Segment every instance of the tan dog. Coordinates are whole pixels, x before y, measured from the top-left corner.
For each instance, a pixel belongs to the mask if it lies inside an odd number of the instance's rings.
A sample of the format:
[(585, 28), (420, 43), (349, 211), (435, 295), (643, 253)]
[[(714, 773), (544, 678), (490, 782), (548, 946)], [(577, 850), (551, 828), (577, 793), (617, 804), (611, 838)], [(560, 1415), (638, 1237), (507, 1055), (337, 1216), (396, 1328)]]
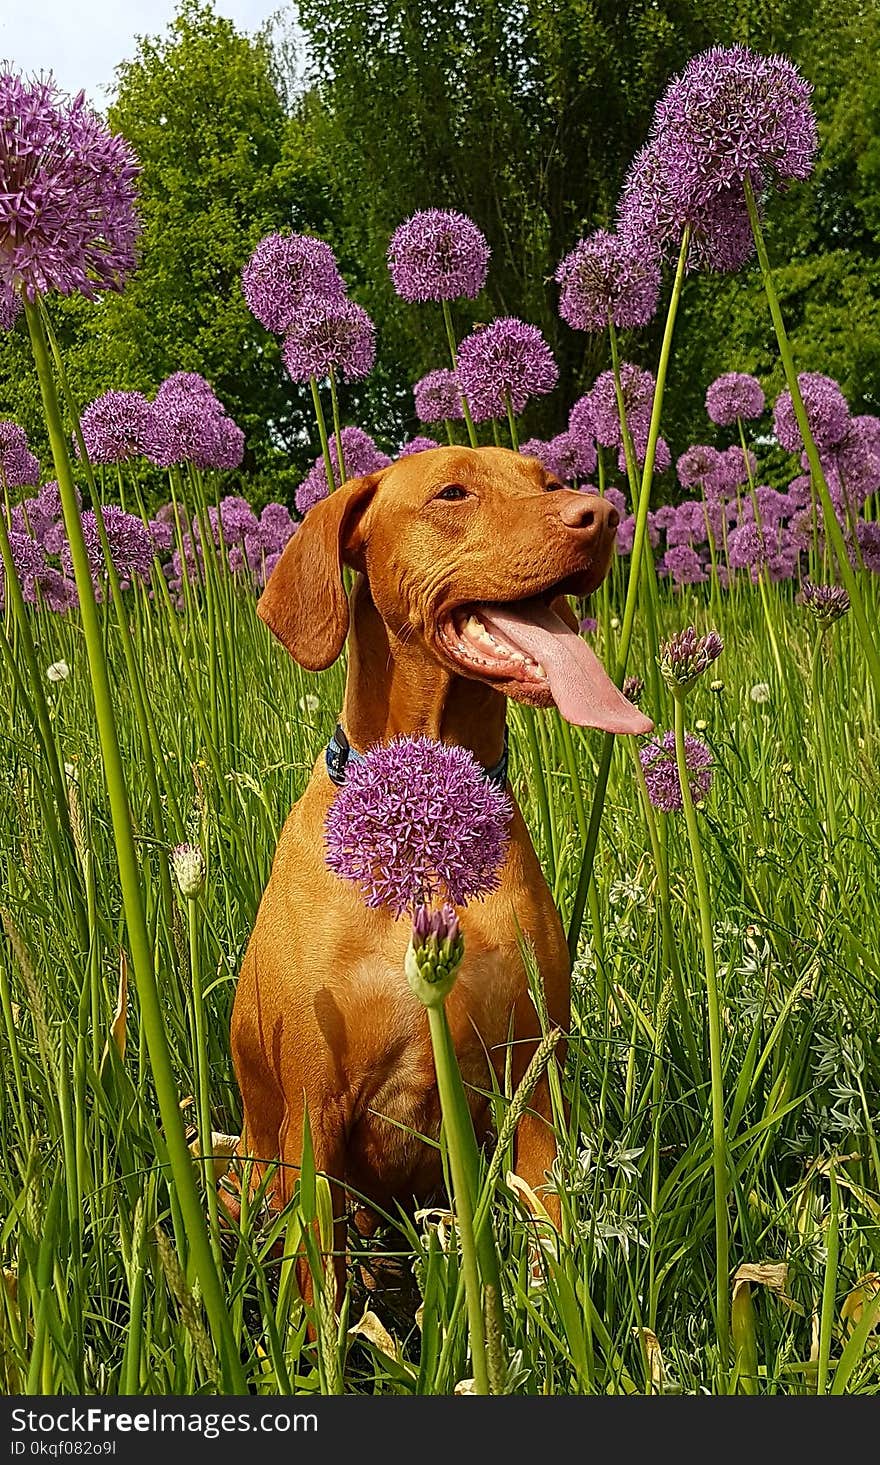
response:
[[(503, 748), (506, 696), (541, 708), (555, 704), (570, 721), (621, 732), (649, 731), (651, 725), (615, 688), (578, 632), (563, 595), (593, 592), (608, 571), (618, 516), (605, 500), (563, 489), (533, 460), (501, 449), (442, 448), (404, 458), (381, 472), (349, 483), (312, 508), (270, 577), (257, 611), (299, 664), (316, 672), (337, 659), (349, 634), (348, 675), (341, 724), (353, 749), (364, 751), (399, 734), (418, 734), (467, 747), (488, 770), (498, 763)], [(410, 923), (365, 905), (356, 889), (329, 871), (324, 860), (324, 820), (336, 793), (321, 753), (308, 785), (285, 824), (240, 976), (232, 1021), (232, 1051), (244, 1107), (243, 1152), (263, 1161), (280, 1160), (275, 1199), (285, 1203), (298, 1176), (306, 1105), (318, 1169), (335, 1179), (337, 1277), (342, 1278), (345, 1184), (386, 1210), (427, 1198), (443, 1184), (439, 1152), (414, 1136), (439, 1133), (440, 1113), (426, 1013), (410, 992), (402, 970)], [(487, 1053), (501, 1083), (512, 1036), (512, 1082), (518, 1082), (541, 1035), (517, 942), (517, 924), (534, 945), (552, 1021), (566, 1031), (569, 1023), (569, 961), (563, 930), (520, 812), (514, 807), (509, 850), (497, 893), (468, 907), (463, 921), (467, 954), (446, 1009), (478, 1136), (487, 1130)], [(547, 1080), (538, 1087), (515, 1135), (515, 1168), (532, 1187), (541, 1187), (556, 1155)], [(358, 570), (349, 608), (343, 586), (342, 565)], [(365, 1235), (374, 1223), (365, 1208), (355, 1219)]]

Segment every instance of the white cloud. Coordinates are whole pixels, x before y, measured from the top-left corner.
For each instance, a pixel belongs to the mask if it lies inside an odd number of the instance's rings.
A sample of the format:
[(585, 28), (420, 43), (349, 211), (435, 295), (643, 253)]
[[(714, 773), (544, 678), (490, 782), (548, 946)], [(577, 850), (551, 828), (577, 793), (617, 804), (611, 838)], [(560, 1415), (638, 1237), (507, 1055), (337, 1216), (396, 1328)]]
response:
[[(63, 89), (74, 92), (84, 89), (97, 106), (104, 105), (117, 63), (134, 55), (136, 35), (153, 35), (164, 31), (175, 11), (175, 0), (32, 0), (32, 4), (4, 4), (0, 10), (0, 60), (25, 73), (52, 72)], [(278, 9), (282, 0), (215, 0), (216, 11), (233, 20), (240, 29), (254, 32)]]

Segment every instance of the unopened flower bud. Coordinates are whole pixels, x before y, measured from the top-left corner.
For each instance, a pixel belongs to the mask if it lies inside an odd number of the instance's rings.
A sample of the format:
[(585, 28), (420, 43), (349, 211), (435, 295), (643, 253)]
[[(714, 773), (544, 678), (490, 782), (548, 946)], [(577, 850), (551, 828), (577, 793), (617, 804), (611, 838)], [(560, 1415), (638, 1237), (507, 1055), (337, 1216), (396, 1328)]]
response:
[(206, 864), (202, 851), (197, 845), (182, 843), (173, 848), (171, 854), (171, 863), (181, 894), (188, 899), (196, 899), (204, 888), (206, 873)]
[(432, 912), (424, 904), (418, 907), (413, 918), (411, 938), (405, 958), (405, 970), (411, 990), (426, 1007), (440, 1006), (451, 990), (464, 954), (464, 943), (457, 914), (451, 905), (445, 904), (440, 910)]

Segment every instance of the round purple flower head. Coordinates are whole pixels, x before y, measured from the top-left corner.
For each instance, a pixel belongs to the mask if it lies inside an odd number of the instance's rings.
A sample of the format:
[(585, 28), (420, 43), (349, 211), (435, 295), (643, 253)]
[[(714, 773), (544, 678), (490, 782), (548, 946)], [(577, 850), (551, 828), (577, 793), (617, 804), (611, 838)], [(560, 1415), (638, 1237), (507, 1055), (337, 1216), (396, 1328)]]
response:
[(214, 467), (221, 452), (221, 432), (222, 408), (210, 389), (206, 392), (188, 389), (184, 386), (172, 386), (170, 379), (162, 385), (153, 403), (147, 456), (156, 466), (167, 467), (187, 461), (202, 469)]
[(441, 445), (436, 441), (425, 436), (419, 436), (417, 435), (404, 444), (400, 449), (398, 453), (398, 458), (402, 458), (437, 448)]
[(548, 471), (557, 475), (564, 483), (580, 483), (589, 478), (596, 468), (597, 462), (596, 449), (592, 439), (581, 437), (569, 430), (556, 435), (544, 446), (544, 455), (541, 460)]
[(403, 299), (412, 302), (453, 300), (462, 297), (475, 298), (486, 281), (490, 250), (484, 235), (471, 219), (456, 211), (431, 209), (418, 212), (398, 227), (391, 239), (387, 257), (394, 288)]
[(40, 478), (40, 463), (29, 448), (25, 431), (16, 423), (10, 420), (2, 420), (0, 424), (0, 475), (7, 488), (27, 487), (38, 486)]
[(719, 452), (711, 446), (698, 444), (691, 447), (679, 457), (677, 464), (677, 473), (680, 485), (685, 488), (700, 487), (704, 489), (706, 485), (718, 471), (721, 459)]
[[(840, 387), (833, 379), (818, 373), (801, 373), (797, 378), (810, 429), (818, 449), (824, 451), (833, 448), (845, 438), (850, 424), (849, 408)], [(799, 452), (805, 447), (797, 422), (790, 392), (785, 390), (777, 399), (774, 409), (774, 432), (780, 445), (790, 451)]]
[[(636, 462), (641, 468), (644, 464), (647, 450), (648, 431), (643, 422), (639, 422), (631, 435)], [(668, 471), (672, 462), (671, 451), (666, 441), (662, 436), (658, 436), (655, 444), (654, 463), (654, 473), (659, 474)], [(626, 453), (622, 443), (618, 450), (618, 467), (621, 474), (627, 474)]]
[[(631, 433), (648, 432), (656, 382), (650, 371), (644, 370), (629, 362), (622, 362), (620, 369), (621, 386), (626, 416)], [(595, 382), (590, 398), (596, 441), (605, 446), (620, 446), (622, 437), (613, 370), (601, 373)]]
[(365, 309), (345, 297), (332, 298), (311, 294), (303, 300), (284, 341), (282, 356), (286, 369), (294, 381), (307, 382), (313, 377), (326, 377), (333, 369), (351, 381), (365, 377), (373, 367), (376, 352), (375, 328)]
[[(345, 474), (341, 474), (335, 437), (330, 438), (329, 447), (331, 463), (334, 475), (334, 488), (338, 488), (345, 479), (366, 476), (390, 465), (391, 459), (379, 450), (371, 436), (358, 427), (344, 427), (341, 432)], [(319, 455), (295, 493), (295, 506), (302, 516), (318, 501), (328, 496), (330, 490), (323, 455)]]
[(508, 826), (513, 809), (507, 796), (487, 781), (483, 770), (468, 749), (419, 737), (401, 737), (370, 750), (362, 760), (348, 763), (345, 783), (328, 812), (325, 827), (327, 865), (337, 874), (359, 886), (368, 907), (388, 907), (398, 916), (439, 896), (458, 906), (496, 890), (508, 842)]
[[(683, 806), (682, 791), (675, 751), (675, 733), (670, 729), (661, 739), (648, 742), (640, 749), (639, 756), (644, 772), (649, 798), (653, 806), (667, 813), (682, 811)], [(712, 753), (704, 743), (690, 734), (685, 734), (685, 757), (689, 788), (694, 803), (702, 802), (710, 791), (714, 777)]]
[(668, 548), (663, 561), (663, 567), (677, 585), (685, 585), (705, 582), (707, 578), (701, 558), (693, 548), (687, 545), (681, 545)]
[(863, 503), (868, 496), (880, 487), (880, 418), (869, 415), (862, 415), (851, 419), (845, 436), (834, 450), (837, 471), (849, 497)]
[(272, 552), (282, 550), (297, 527), (294, 522), (288, 508), (280, 503), (270, 503), (265, 506), (260, 515), (260, 532), (264, 548)]
[[(145, 579), (149, 578), (154, 552), (151, 534), (140, 518), (114, 505), (105, 505), (101, 512), (113, 564), (124, 588), (135, 576)], [(105, 560), (99, 536), (95, 512), (90, 510), (82, 514), (82, 527), (88, 559), (93, 578), (99, 580), (105, 572)], [(71, 572), (70, 547), (66, 543), (61, 554), (66, 572)]]
[(654, 137), (635, 157), (626, 178), (618, 207), (619, 233), (638, 247), (649, 247), (665, 255), (677, 255), (685, 225), (691, 230), (687, 261), (688, 270), (703, 269), (715, 272), (733, 272), (740, 268), (754, 252), (754, 241), (744, 196), (741, 189), (725, 189), (707, 199), (686, 187), (687, 175), (681, 172), (681, 159), (674, 145), (662, 137)]
[(530, 397), (551, 392), (558, 379), (558, 369), (551, 352), (539, 328), (513, 317), (496, 318), (484, 328), (475, 331), (461, 343), (458, 353), (458, 378), (475, 422), (505, 416), (508, 404), (515, 415), (521, 413)]
[(119, 289), (135, 265), (135, 245), (139, 232), (135, 204), (138, 164), (126, 140), (110, 132), (105, 122), (89, 107), (82, 92), (73, 99), (60, 92), (51, 79), (26, 80), (9, 72), (0, 75), (0, 154), (3, 180), (0, 196), (0, 282), (18, 286), (30, 301), (52, 289), (66, 295), (79, 291), (90, 299), (101, 289)]
[(430, 424), (446, 419), (453, 420), (461, 420), (463, 415), (461, 392), (455, 372), (448, 369), (437, 369), (427, 374), (414, 385), (413, 390), (416, 414), (420, 422)]
[(586, 393), (576, 400), (570, 409), (568, 425), (570, 433), (579, 438), (595, 441), (595, 426), (591, 393)]
[(121, 463), (147, 452), (151, 442), (153, 408), (141, 392), (111, 390), (96, 399), (85, 408), (81, 416), (81, 425), (83, 437), (90, 461), (95, 464)]
[[(46, 566), (46, 557), (43, 549), (31, 535), (13, 530), (8, 531), (13, 566), (25, 600), (33, 602), (35, 598), (35, 581)], [(0, 606), (5, 606), (5, 567), (0, 559)]]
[(637, 248), (633, 240), (598, 229), (586, 239), (580, 241), (558, 266), (555, 277), (560, 286), (559, 314), (572, 328), (588, 331), (601, 331), (607, 328), (610, 320), (620, 329), (644, 326), (652, 318), (657, 308), (661, 279), (658, 257), (648, 248)]
[(8, 284), (0, 280), (0, 331), (10, 331), (23, 310), (23, 302), (20, 295)]
[(718, 377), (707, 389), (706, 408), (710, 420), (720, 426), (734, 425), (738, 419), (755, 419), (761, 416), (765, 407), (765, 396), (759, 381), (755, 377), (745, 373), (729, 372)]
[(294, 324), (299, 310), (307, 296), (314, 294), (340, 299), (346, 294), (346, 286), (341, 276), (332, 249), (322, 240), (303, 234), (283, 235), (275, 233), (262, 238), (242, 272), (242, 286), (246, 302), (251, 312), (260, 323), (273, 333), (282, 334)]
[(218, 422), (218, 440), (214, 463), (210, 465), (221, 471), (231, 471), (240, 467), (244, 457), (245, 436), (243, 430), (227, 415), (223, 413)]

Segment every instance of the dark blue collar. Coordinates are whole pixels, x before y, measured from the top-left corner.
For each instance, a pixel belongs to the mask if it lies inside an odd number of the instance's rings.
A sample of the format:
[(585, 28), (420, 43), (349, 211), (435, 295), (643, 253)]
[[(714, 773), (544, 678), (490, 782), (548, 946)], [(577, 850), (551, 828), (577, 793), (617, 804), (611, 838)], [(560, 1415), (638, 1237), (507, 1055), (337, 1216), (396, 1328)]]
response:
[[(337, 724), (326, 748), (326, 766), (328, 775), (335, 784), (340, 786), (344, 783), (346, 767), (349, 761), (358, 762), (363, 761), (364, 755), (351, 746), (341, 726)], [(500, 760), (491, 768), (485, 770), (485, 775), (490, 784), (503, 791), (506, 787), (508, 775), (509, 749), (508, 731), (505, 725), (503, 750)]]

